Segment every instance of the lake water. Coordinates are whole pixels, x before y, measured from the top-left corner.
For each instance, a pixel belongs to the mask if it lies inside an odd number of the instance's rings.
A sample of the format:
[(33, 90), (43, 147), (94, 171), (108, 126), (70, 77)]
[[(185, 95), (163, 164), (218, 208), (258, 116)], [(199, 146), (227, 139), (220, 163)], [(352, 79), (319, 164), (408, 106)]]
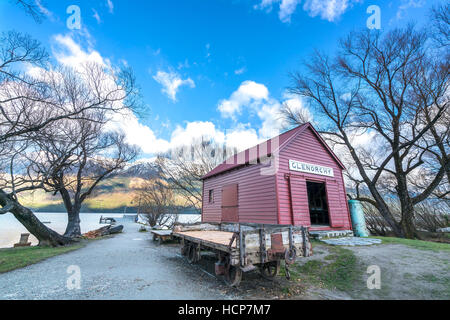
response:
[[(19, 241), (21, 233), (29, 233), (25, 228), (12, 214), (8, 213), (0, 216), (0, 248), (7, 248), (12, 246)], [(110, 213), (112, 214), (104, 213), (100, 214), (92, 213), (80, 213), (81, 225), (81, 232), (85, 233), (89, 231), (97, 229), (105, 225), (99, 223), (100, 216), (118, 218), (122, 218), (124, 214)], [(41, 222), (50, 222), (50, 224), (45, 224), (50, 228), (59, 233), (64, 233), (67, 223), (67, 213), (35, 213)], [(179, 214), (178, 221), (182, 223), (192, 223), (201, 221), (200, 215), (194, 214)], [(39, 241), (33, 236), (31, 234), (29, 240), (35, 246)]]

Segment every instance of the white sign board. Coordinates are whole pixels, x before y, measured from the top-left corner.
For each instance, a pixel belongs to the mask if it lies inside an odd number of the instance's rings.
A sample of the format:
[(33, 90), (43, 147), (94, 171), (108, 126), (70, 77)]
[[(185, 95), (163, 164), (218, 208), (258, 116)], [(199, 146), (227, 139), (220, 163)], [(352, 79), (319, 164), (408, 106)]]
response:
[(326, 167), (318, 165), (301, 162), (293, 160), (289, 160), (289, 168), (291, 171), (295, 171), (325, 176), (334, 177), (334, 175), (333, 168)]

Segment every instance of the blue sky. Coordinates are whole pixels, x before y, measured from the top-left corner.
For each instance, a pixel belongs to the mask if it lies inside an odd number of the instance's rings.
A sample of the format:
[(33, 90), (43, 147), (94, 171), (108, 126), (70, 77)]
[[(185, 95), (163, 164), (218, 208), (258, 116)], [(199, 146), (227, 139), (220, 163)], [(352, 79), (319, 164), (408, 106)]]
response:
[[(334, 50), (338, 39), (352, 30), (366, 28), (367, 10), (370, 5), (378, 5), (381, 10), (381, 26), (384, 30), (413, 21), (420, 24), (426, 22), (426, 11), (436, 1), (414, 0), (381, 1), (345, 0), (166, 0), (162, 1), (118, 0), (79, 1), (71, 0), (35, 0), (47, 18), (39, 25), (10, 0), (0, 0), (0, 31), (14, 29), (28, 33), (42, 42), (58, 61), (70, 61), (76, 63), (85, 59), (99, 59), (115, 65), (127, 64), (135, 71), (147, 110), (145, 116), (122, 121), (121, 128), (129, 134), (129, 140), (143, 148), (146, 158), (188, 139), (202, 134), (241, 148), (251, 146), (259, 140), (273, 136), (281, 129), (282, 124), (277, 115), (280, 105), (285, 102), (299, 108), (308, 108), (298, 98), (286, 95), (286, 88), (290, 83), (288, 73), (299, 68), (301, 60), (307, 58), (314, 48), (330, 52)], [(69, 16), (65, 11), (69, 5), (78, 5), (81, 11), (81, 30), (69, 30), (65, 22)]]

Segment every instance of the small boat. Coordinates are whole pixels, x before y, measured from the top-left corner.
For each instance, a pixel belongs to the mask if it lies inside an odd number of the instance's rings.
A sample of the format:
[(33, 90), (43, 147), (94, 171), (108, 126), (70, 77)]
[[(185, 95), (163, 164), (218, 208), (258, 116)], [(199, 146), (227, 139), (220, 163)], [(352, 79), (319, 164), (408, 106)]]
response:
[(115, 224), (116, 222), (116, 220), (114, 218), (110, 217), (105, 217), (101, 216), (99, 222), (99, 224)]

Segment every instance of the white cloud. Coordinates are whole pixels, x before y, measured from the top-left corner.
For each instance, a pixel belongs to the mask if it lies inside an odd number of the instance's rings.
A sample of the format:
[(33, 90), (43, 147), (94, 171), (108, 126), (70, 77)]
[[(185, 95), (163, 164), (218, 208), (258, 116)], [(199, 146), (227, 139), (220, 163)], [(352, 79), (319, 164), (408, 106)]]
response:
[[(303, 108), (302, 102), (295, 97), (284, 95), (280, 101), (270, 97), (269, 91), (265, 85), (250, 81), (243, 81), (235, 92), (231, 94), (229, 99), (220, 101), (218, 108), (224, 117), (234, 117), (245, 108), (257, 115), (261, 121), (261, 125), (254, 128), (249, 124), (237, 123), (230, 129), (222, 130), (211, 121), (199, 121), (187, 122), (183, 125), (177, 125), (168, 139), (161, 138), (158, 133), (149, 126), (144, 124), (132, 112), (128, 111), (113, 115), (112, 121), (108, 123), (107, 129), (124, 131), (127, 142), (138, 146), (147, 155), (154, 155), (167, 152), (174, 148), (190, 144), (193, 140), (203, 137), (210, 139), (220, 145), (224, 144), (229, 148), (235, 148), (239, 151), (255, 145), (263, 140), (277, 135), (283, 126), (283, 122), (279, 115), (279, 111), (283, 103), (288, 103), (296, 108)], [(76, 68), (87, 62), (95, 62), (111, 69), (111, 62), (93, 49), (85, 49), (69, 35), (55, 35), (54, 40), (53, 53), (58, 62)], [(183, 85), (194, 85), (193, 81), (189, 79), (184, 80), (176, 73), (159, 71), (154, 78), (164, 86), (163, 91), (175, 99), (179, 87)]]
[[(144, 124), (131, 111), (124, 111), (120, 113), (112, 115), (112, 119), (107, 125), (106, 130), (118, 130), (123, 132), (128, 143), (138, 146), (145, 154), (154, 155), (161, 153), (167, 152), (173, 148), (188, 144), (193, 140), (198, 138), (205, 137), (219, 144), (225, 144), (231, 148), (237, 148), (239, 151), (254, 145), (258, 142), (258, 136), (255, 130), (240, 124), (225, 132), (217, 128), (214, 123), (207, 121), (200, 121), (186, 122), (184, 126), (177, 125), (171, 134), (170, 139), (163, 139), (150, 127)], [(83, 63), (90, 62), (94, 62), (109, 68), (111, 64), (108, 59), (102, 56), (99, 52), (92, 49), (85, 49), (69, 35), (54, 35), (53, 54), (59, 63), (76, 68), (80, 68)], [(240, 94), (258, 99), (268, 97), (268, 90), (263, 86), (250, 82), (240, 87)], [(190, 84), (190, 80), (183, 80), (177, 75), (167, 76), (171, 73), (160, 73), (159, 80), (170, 79), (175, 81), (175, 83), (169, 83), (169, 87), (167, 92), (173, 92), (173, 98), (180, 85)]]
[(211, 46), (208, 42), (205, 47), (206, 49), (206, 58), (209, 58), (211, 55), (210, 50)]
[(39, 9), (41, 13), (47, 16), (48, 17), (52, 17), (53, 15), (53, 13), (46, 8), (42, 3), (41, 0), (36, 0), (35, 2)]
[(235, 128), (224, 131), (217, 128), (214, 123), (207, 121), (200, 121), (186, 122), (184, 126), (177, 125), (171, 134), (170, 139), (166, 140), (157, 137), (151, 128), (140, 123), (138, 119), (131, 113), (124, 116), (119, 115), (108, 125), (110, 129), (119, 130), (123, 131), (126, 135), (126, 142), (139, 146), (145, 154), (155, 155), (161, 153), (165, 153), (178, 148), (188, 146), (192, 143), (203, 139), (212, 141), (219, 145), (225, 145), (229, 148), (236, 149), (240, 151), (255, 145), (261, 141), (255, 129), (249, 128), (241, 124), (237, 125)]
[(258, 117), (262, 120), (262, 124), (259, 130), (259, 134), (263, 137), (268, 138), (278, 135), (280, 130), (282, 126), (282, 122), (280, 114), (280, 108), (281, 106), (279, 102), (272, 98), (268, 103), (263, 104), (258, 108), (257, 113)]
[[(338, 18), (349, 8), (356, 2), (360, 2), (363, 0), (306, 0), (303, 6), (303, 9), (308, 12), (310, 16), (315, 17), (319, 15), (323, 19), (330, 21), (334, 21)], [(254, 6), (255, 9), (261, 9), (270, 12), (275, 3), (279, 3), (279, 8), (278, 15), (280, 20), (285, 23), (291, 22), (291, 17), (295, 12), (297, 7), (301, 2), (301, 0), (262, 0), (259, 5)]]
[(71, 36), (59, 34), (53, 37), (54, 43), (52, 47), (52, 52), (58, 62), (64, 65), (70, 66), (74, 68), (78, 68), (84, 63), (89, 62), (93, 62), (105, 66), (110, 64), (109, 60), (102, 57), (99, 52), (91, 49), (83, 50), (79, 44), (75, 42)]
[[(163, 139), (158, 138), (151, 128), (141, 123), (137, 117), (130, 110), (125, 110), (121, 112), (112, 114), (112, 119), (107, 124), (105, 130), (117, 130), (121, 131), (125, 134), (125, 138), (128, 143), (136, 145), (141, 148), (144, 153), (153, 154), (166, 151), (170, 146), (170, 142)], [(81, 70), (82, 66), (87, 62), (93, 62), (109, 68), (112, 68), (109, 59), (102, 57), (100, 53), (92, 49), (84, 50), (79, 43), (76, 43), (72, 37), (68, 35), (57, 35), (53, 37), (55, 43), (52, 47), (52, 51), (57, 61), (63, 65), (69, 66)]]
[(413, 8), (419, 8), (425, 5), (426, 0), (402, 0), (397, 12), (396, 17), (398, 19), (402, 19), (404, 16), (404, 14), (408, 9)]
[(101, 19), (98, 13), (95, 9), (92, 9), (93, 13), (93, 16), (99, 25), (101, 23)]
[(267, 100), (269, 95), (268, 89), (263, 85), (257, 83), (253, 81), (244, 81), (240, 86), (237, 91), (233, 92), (229, 99), (224, 99), (219, 102), (218, 109), (221, 113), (224, 118), (229, 118), (236, 119), (236, 114), (240, 114), (243, 106), (247, 106), (253, 103), (259, 103), (263, 100)]
[(300, 4), (301, 0), (262, 0), (260, 4), (253, 7), (256, 9), (264, 10), (267, 12), (271, 12), (274, 4), (276, 3), (280, 3), (279, 7), (279, 11), (278, 14), (281, 21), (287, 23), (291, 21), (291, 17), (292, 15), (295, 11), (298, 4)]
[(236, 75), (240, 75), (242, 74), (246, 71), (246, 67), (241, 67), (243, 68), (240, 68), (234, 71), (234, 72)]
[(107, 130), (118, 130), (124, 132), (126, 142), (140, 147), (143, 152), (147, 154), (156, 154), (160, 152), (164, 152), (168, 150), (170, 146), (169, 142), (163, 139), (157, 138), (154, 132), (150, 127), (140, 123), (138, 118), (131, 112), (122, 112), (114, 114), (113, 118), (107, 125)]
[(186, 60), (183, 62), (179, 62), (178, 65), (177, 69), (179, 70), (184, 69), (186, 69), (190, 67), (190, 65), (188, 59), (184, 59)]
[(279, 134), (281, 130), (287, 125), (281, 114), (281, 108), (285, 103), (294, 111), (300, 112), (311, 121), (312, 117), (308, 110), (303, 105), (302, 101), (297, 97), (292, 95), (284, 94), (280, 101), (269, 96), (269, 91), (265, 85), (248, 80), (243, 82), (236, 91), (232, 93), (229, 99), (224, 99), (219, 102), (218, 109), (221, 113), (222, 117), (226, 118), (230, 118), (237, 122), (237, 116), (241, 114), (244, 108), (251, 112), (255, 113), (261, 121), (261, 126), (258, 131), (258, 133), (261, 139), (270, 138)]
[(298, 4), (300, 4), (300, 0), (282, 0), (281, 4), (280, 5), (279, 17), (281, 21), (286, 23), (291, 21), (291, 16), (295, 11)]
[(339, 18), (341, 15), (345, 13), (347, 9), (351, 7), (355, 3), (363, 1), (361, 0), (306, 0), (305, 5), (304, 3), (303, 9), (308, 12), (310, 16), (315, 17), (319, 15), (323, 19), (327, 20), (331, 22)]
[(152, 77), (156, 81), (162, 85), (162, 92), (166, 94), (172, 101), (177, 102), (176, 95), (180, 87), (186, 85), (194, 89), (195, 85), (193, 79), (189, 78), (183, 80), (178, 73), (170, 71), (168, 72), (158, 71), (156, 75)]
[(185, 127), (178, 125), (172, 133), (171, 137), (170, 146), (173, 148), (183, 146), (191, 142), (196, 139), (202, 138), (202, 137), (213, 140), (218, 143), (224, 143), (224, 133), (216, 129), (215, 125), (211, 122), (207, 121), (195, 121), (193, 122), (187, 122)]
[(261, 142), (261, 140), (258, 136), (255, 129), (246, 127), (243, 125), (239, 125), (235, 128), (227, 131), (225, 137), (225, 143), (227, 147), (232, 148), (236, 148), (238, 152), (254, 146)]
[(234, 149), (235, 148), (240, 151), (258, 144), (261, 140), (255, 129), (251, 128), (247, 125), (241, 124), (236, 125), (234, 128), (223, 131), (217, 128), (214, 123), (207, 121), (194, 121), (192, 122), (187, 122), (185, 127), (178, 125), (172, 133), (169, 145), (169, 148), (175, 148), (187, 145), (193, 141), (197, 141), (201, 138), (212, 141), (219, 145), (224, 145), (228, 148)]
[(111, 0), (107, 0), (107, 6), (109, 10), (110, 13), (112, 14), (114, 11), (114, 5), (112, 1)]
[(293, 95), (283, 94), (283, 99), (279, 101), (275, 99), (271, 99), (266, 103), (260, 106), (259, 110), (257, 111), (258, 117), (262, 120), (262, 124), (259, 130), (260, 136), (266, 138), (270, 138), (275, 136), (279, 134), (281, 130), (288, 126), (288, 124), (281, 113), (281, 109), (284, 105), (288, 107), (293, 111), (298, 113), (302, 115), (302, 117), (308, 121), (312, 121), (313, 119), (312, 115), (306, 107), (304, 107), (302, 100), (298, 97)]

